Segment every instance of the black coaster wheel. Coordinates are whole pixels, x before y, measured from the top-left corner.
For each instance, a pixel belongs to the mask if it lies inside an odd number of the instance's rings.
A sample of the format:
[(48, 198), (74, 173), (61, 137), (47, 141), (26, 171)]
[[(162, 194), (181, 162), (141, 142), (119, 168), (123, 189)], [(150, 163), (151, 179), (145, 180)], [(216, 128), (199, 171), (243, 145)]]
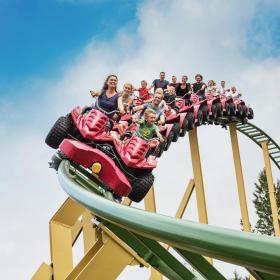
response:
[(180, 137), (184, 137), (186, 134), (188, 127), (188, 120), (187, 115), (186, 115), (183, 121), (180, 133), (179, 134)]
[(152, 173), (147, 173), (149, 174), (144, 174), (139, 176), (133, 183), (132, 186), (132, 190), (128, 196), (129, 198), (130, 199), (135, 202), (140, 202), (146, 195), (152, 186), (154, 182), (154, 177)]
[(234, 103), (230, 102), (232, 103), (229, 103), (230, 112), (230, 116), (235, 116), (236, 114), (235, 110), (235, 106)]
[(196, 123), (194, 124), (197, 126), (201, 126), (203, 123), (203, 114), (202, 110), (198, 110), (198, 114)]
[(165, 145), (166, 145), (165, 140), (164, 142), (160, 142), (159, 144), (155, 149), (153, 155), (159, 158), (160, 156), (161, 158), (162, 153), (163, 153)]
[(203, 123), (207, 123), (209, 120), (209, 111), (207, 105), (203, 105), (205, 106), (202, 106), (201, 111), (202, 109), (203, 117)]
[(57, 149), (63, 140), (67, 137), (71, 130), (73, 123), (72, 125), (72, 120), (68, 117), (64, 116), (60, 116), (53, 126), (46, 137), (45, 142), (46, 144), (52, 148)]
[(223, 116), (230, 116), (231, 111), (230, 108), (230, 104), (226, 102), (225, 105), (225, 111), (223, 111)]
[(242, 105), (243, 111), (242, 118), (246, 118), (247, 116), (247, 106), (246, 105)]
[(217, 117), (217, 104), (212, 104), (211, 110), (212, 112), (211, 119), (216, 119)]
[(217, 117), (216, 115), (217, 118), (222, 117), (223, 114), (222, 107), (221, 103), (215, 103), (217, 111)]
[(247, 117), (249, 118), (247, 119), (253, 119), (254, 117), (254, 112), (252, 108), (249, 108), (249, 112)]
[(244, 113), (244, 110), (242, 105), (240, 104), (238, 104), (237, 107), (237, 112), (236, 113), (238, 117), (242, 118)]
[(174, 136), (174, 132), (171, 130), (169, 134), (166, 138), (166, 143), (164, 149), (164, 151), (167, 151), (169, 148), (171, 144), (172, 140)]
[(195, 120), (194, 113), (192, 112), (188, 112), (186, 116), (187, 120), (187, 131), (189, 131), (193, 129), (195, 124)]
[(176, 142), (178, 140), (180, 131), (180, 127), (179, 123), (175, 122), (177, 123), (174, 123), (172, 130), (174, 134), (173, 137), (172, 142)]

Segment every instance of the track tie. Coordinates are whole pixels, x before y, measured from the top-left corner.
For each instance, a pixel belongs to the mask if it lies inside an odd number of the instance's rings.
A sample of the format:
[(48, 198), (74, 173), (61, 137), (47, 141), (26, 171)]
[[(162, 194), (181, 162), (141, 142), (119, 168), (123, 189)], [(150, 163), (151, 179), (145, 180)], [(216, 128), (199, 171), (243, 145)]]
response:
[(263, 138), (265, 139), (256, 139), (256, 141), (260, 144), (263, 142), (267, 142), (267, 138)]
[(250, 135), (254, 134), (259, 131), (255, 130), (251, 130), (249, 131), (245, 131), (245, 134)]
[(265, 142), (267, 142), (267, 138), (257, 138), (259, 139), (255, 139), (258, 143)]
[(260, 138), (265, 138), (269, 139), (264, 135), (263, 134), (259, 136), (254, 137), (257, 139)]
[(272, 147), (271, 145), (269, 148), (268, 146), (268, 150), (272, 150), (276, 149), (279, 150), (279, 148), (275, 146)]
[(252, 131), (258, 131), (254, 128), (248, 127), (250, 128), (244, 129), (242, 130), (247, 133), (248, 133)]
[(251, 136), (250, 137), (254, 138), (254, 136), (259, 136), (264, 135), (260, 132), (255, 132), (247, 135)]
[(247, 124), (237, 123), (237, 125), (236, 126), (241, 128), (245, 128), (243, 129), (247, 128), (251, 127), (251, 126)]
[(274, 145), (275, 147), (275, 143), (271, 142), (270, 143), (269, 141), (268, 146), (270, 146)]
[(271, 155), (275, 154), (280, 153), (280, 150), (272, 152), (269, 152), (270, 156)]
[(280, 158), (280, 154), (279, 156), (273, 157), (275, 159)]

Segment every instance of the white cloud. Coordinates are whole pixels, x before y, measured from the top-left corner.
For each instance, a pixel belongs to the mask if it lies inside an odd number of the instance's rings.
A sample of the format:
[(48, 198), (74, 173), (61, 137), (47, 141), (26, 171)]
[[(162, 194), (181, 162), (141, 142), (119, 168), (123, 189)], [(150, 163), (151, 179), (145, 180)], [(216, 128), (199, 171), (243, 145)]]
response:
[[(1, 185), (5, 189), (1, 201), (1, 212), (5, 214), (1, 222), (7, 227), (0, 229), (1, 247), (1, 269), (4, 279), (29, 278), (41, 262), (49, 260), (48, 221), (65, 197), (57, 182), (55, 173), (47, 168), (47, 162), (53, 152), (43, 144), (45, 136), (51, 125), (59, 115), (66, 113), (77, 104), (87, 104), (91, 102), (88, 92), (93, 87), (100, 88), (106, 75), (116, 72), (120, 79), (120, 88), (123, 82), (130, 81), (137, 85), (141, 79), (151, 80), (157, 76), (159, 71), (165, 70), (168, 76), (186, 74), (193, 80), (194, 73), (201, 72), (207, 79), (226, 80), (229, 85), (235, 84), (241, 91), (244, 97), (255, 109), (256, 116), (254, 123), (264, 129), (279, 143), (280, 137), (278, 127), (274, 124), (278, 118), (279, 102), (276, 96), (280, 71), (278, 59), (257, 62), (253, 62), (244, 56), (243, 50), (246, 43), (246, 32), (254, 13), (257, 1), (241, 1), (232, 1), (215, 0), (210, 2), (205, 0), (173, 1), (154, 1), (142, 3), (138, 8), (139, 25), (134, 32), (124, 27), (111, 41), (101, 42), (94, 40), (81, 51), (80, 55), (66, 65), (61, 79), (57, 82), (41, 82), (31, 91), (40, 96), (35, 103), (29, 101), (13, 105), (1, 104), (1, 112), (13, 112), (14, 118), (21, 124), (12, 126), (0, 120), (2, 151), (2, 160), (0, 169)], [(239, 229), (240, 215), (230, 143), (229, 132), (218, 127), (205, 127), (198, 130), (208, 210), (209, 224)], [(180, 139), (160, 160), (156, 171), (156, 189), (158, 212), (173, 216), (188, 181), (192, 174), (189, 146), (187, 139)], [(263, 165), (261, 150), (244, 137), (239, 137), (247, 196), (251, 218), (254, 219), (252, 200), (253, 183)], [(197, 220), (195, 199), (192, 199), (184, 217), (186, 219)], [(123, 275), (119, 279), (128, 279), (135, 271)], [(137, 272), (139, 279), (146, 273), (142, 269)], [(233, 268), (222, 269), (228, 274)], [(13, 265), (18, 266), (17, 270), (13, 269)]]

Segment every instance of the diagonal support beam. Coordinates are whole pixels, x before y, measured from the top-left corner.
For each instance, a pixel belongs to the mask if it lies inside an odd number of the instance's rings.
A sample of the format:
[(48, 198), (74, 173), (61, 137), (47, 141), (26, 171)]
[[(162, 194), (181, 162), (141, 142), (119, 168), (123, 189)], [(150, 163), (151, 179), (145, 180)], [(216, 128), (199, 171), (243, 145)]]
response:
[(280, 235), (280, 230), (278, 218), (278, 209), (275, 194), (275, 188), (273, 183), (273, 179), (269, 154), (267, 142), (261, 142), (265, 164), (265, 167), (267, 179), (269, 193), (269, 197), (271, 206), (273, 223), (275, 235), (279, 237)]

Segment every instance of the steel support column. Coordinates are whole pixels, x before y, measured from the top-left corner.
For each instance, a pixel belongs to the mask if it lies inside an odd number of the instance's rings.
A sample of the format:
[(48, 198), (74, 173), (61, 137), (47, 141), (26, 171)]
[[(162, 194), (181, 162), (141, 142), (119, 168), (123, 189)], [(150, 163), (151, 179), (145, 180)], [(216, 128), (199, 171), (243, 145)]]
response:
[(94, 244), (96, 242), (97, 238), (96, 226), (93, 224), (92, 219), (93, 217), (90, 211), (86, 210), (83, 214), (82, 219), (83, 232), (84, 246), (84, 253), (85, 255)]
[(267, 142), (261, 142), (262, 147), (263, 151), (264, 160), (268, 186), (270, 203), (271, 205), (272, 214), (273, 224), (274, 228), (275, 236), (280, 236), (280, 231), (278, 217), (278, 209), (275, 194), (275, 188), (273, 183), (273, 179), (269, 154)]
[(236, 177), (238, 190), (239, 199), (241, 212), (242, 221), (244, 230), (250, 232), (251, 228), (249, 220), (249, 216), (248, 212), (246, 196), (245, 190), (244, 183), (242, 168), (240, 154), (238, 141), (236, 129), (236, 124), (234, 123), (230, 123), (229, 125), (231, 140), (233, 156), (235, 168)]
[(55, 280), (64, 280), (68, 274), (72, 271), (73, 267), (72, 246), (82, 228), (82, 223), (78, 220), (80, 216), (85, 212), (85, 208), (74, 201), (72, 199), (68, 198), (61, 207), (56, 213), (53, 217), (50, 222), (50, 231), (51, 259), (53, 266), (53, 275)]
[(64, 280), (79, 280), (96, 279), (113, 280), (117, 278), (126, 266), (130, 264), (134, 260), (134, 256), (127, 250), (122, 247), (119, 243), (114, 240), (109, 236), (103, 232), (101, 246), (99, 250), (95, 250), (94, 246), (89, 250), (87, 254), (69, 275)]
[[(194, 181), (192, 178), (189, 182), (185, 192), (178, 208), (175, 217), (179, 219), (181, 219), (182, 218), (189, 201), (193, 192), (195, 185), (194, 186)], [(170, 245), (166, 244), (165, 247), (168, 251), (170, 247)]]
[[(206, 203), (204, 188), (202, 170), (200, 156), (198, 140), (197, 135), (197, 129), (196, 127), (189, 131), (189, 139), (191, 154), (193, 170), (195, 188), (196, 192), (197, 207), (198, 211), (199, 222), (204, 224), (208, 224), (208, 219)], [(214, 261), (210, 258), (206, 257), (206, 258), (212, 265)]]
[(52, 279), (53, 274), (52, 267), (46, 264), (47, 263), (42, 263), (41, 265), (32, 277), (31, 280), (52, 280), (53, 278)]
[(204, 188), (202, 171), (201, 164), (199, 148), (197, 134), (197, 130), (198, 129), (194, 128), (189, 132), (189, 139), (191, 154), (192, 161), (193, 171), (195, 186), (197, 201), (198, 214), (199, 218), (199, 222), (204, 224), (208, 224), (208, 220), (206, 204)]
[[(238, 190), (239, 200), (240, 204), (241, 214), (243, 226), (244, 231), (250, 232), (251, 230), (251, 226), (250, 224), (248, 210), (246, 197), (242, 167), (238, 141), (236, 129), (236, 123), (230, 123), (229, 126), (231, 139), (232, 149), (234, 161), (236, 177)], [(255, 279), (251, 274), (250, 276), (250, 280), (254, 280)]]
[(192, 194), (195, 187), (195, 184), (193, 179), (192, 178), (189, 182), (185, 192), (179, 206), (175, 216), (177, 218), (182, 218), (184, 213)]

